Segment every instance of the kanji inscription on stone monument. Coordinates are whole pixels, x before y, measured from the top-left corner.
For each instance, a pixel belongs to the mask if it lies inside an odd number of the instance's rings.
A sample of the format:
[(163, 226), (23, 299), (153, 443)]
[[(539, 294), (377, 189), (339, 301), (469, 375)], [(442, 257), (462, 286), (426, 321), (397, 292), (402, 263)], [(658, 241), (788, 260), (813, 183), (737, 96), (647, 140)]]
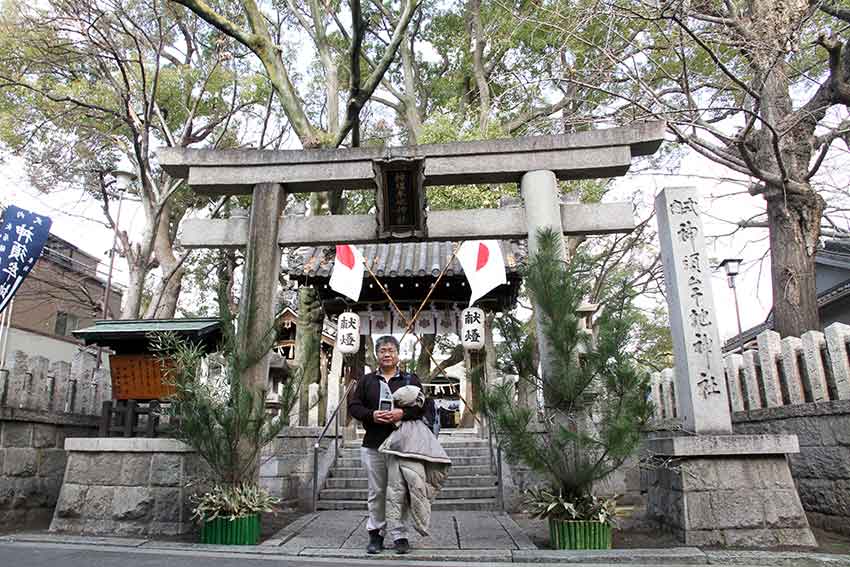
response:
[(696, 433), (731, 433), (731, 423), (724, 371), (719, 348), (720, 344), (710, 282), (711, 278), (705, 244), (705, 238), (699, 214), (697, 189), (692, 188), (669, 188), (661, 191), (655, 201), (674, 350), (678, 414), (687, 430)]

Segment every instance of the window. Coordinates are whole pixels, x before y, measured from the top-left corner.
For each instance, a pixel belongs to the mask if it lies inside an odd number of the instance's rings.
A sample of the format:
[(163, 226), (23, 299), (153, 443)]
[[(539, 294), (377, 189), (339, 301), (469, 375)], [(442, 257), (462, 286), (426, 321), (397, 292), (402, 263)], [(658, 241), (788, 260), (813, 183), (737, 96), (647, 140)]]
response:
[(78, 316), (60, 311), (57, 313), (54, 331), (55, 335), (66, 336), (70, 336), (72, 331), (76, 330), (79, 325), (79, 320)]

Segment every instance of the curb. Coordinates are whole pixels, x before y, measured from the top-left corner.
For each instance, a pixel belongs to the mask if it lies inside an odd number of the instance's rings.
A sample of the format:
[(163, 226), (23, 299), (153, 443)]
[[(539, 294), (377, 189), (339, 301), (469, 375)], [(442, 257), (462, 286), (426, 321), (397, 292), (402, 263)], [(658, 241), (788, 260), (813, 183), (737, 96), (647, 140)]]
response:
[(183, 554), (191, 553), (274, 557), (299, 563), (311, 560), (342, 562), (379, 562), (390, 560), (399, 565), (429, 562), (433, 564), (456, 565), (495, 565), (509, 563), (533, 566), (575, 564), (616, 566), (623, 565), (643, 566), (674, 565), (741, 565), (765, 567), (850, 567), (850, 555), (779, 551), (720, 550), (701, 550), (695, 547), (683, 547), (664, 549), (621, 549), (592, 551), (544, 550), (493, 550), (415, 549), (408, 555), (400, 556), (391, 552), (375, 555), (369, 555), (358, 549), (305, 548), (293, 553), (281, 547), (286, 538), (276, 537), (256, 546), (226, 546), (195, 543), (166, 542), (135, 538), (102, 537), (36, 533), (0, 536), (0, 544), (37, 544), (63, 546), (80, 546), (131, 550), (135, 553), (154, 553), (173, 552)]
[(555, 550), (513, 551), (513, 562), (530, 563), (594, 564), (613, 564), (617, 565), (634, 564), (683, 565), (704, 565), (710, 563), (709, 558), (702, 551), (695, 547), (680, 547), (665, 549), (623, 549), (601, 550)]
[(767, 564), (773, 567), (850, 567), (850, 555), (778, 551), (774, 552), (766, 551), (726, 550), (706, 550), (705, 554), (711, 564), (734, 565), (754, 565)]

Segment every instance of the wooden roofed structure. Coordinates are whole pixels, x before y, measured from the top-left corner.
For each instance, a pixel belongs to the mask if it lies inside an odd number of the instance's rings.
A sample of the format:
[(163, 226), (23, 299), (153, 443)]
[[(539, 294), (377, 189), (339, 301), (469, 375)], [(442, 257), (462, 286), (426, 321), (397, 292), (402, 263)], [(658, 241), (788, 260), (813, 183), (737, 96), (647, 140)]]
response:
[[(371, 244), (358, 247), (367, 265), (401, 308), (418, 308), (433, 285), (438, 283), (424, 308), (466, 307), (470, 293), (463, 270), (455, 257), (440, 279), (440, 275), (459, 243), (447, 242), (409, 242), (388, 244)], [(300, 284), (313, 286), (317, 289), (326, 314), (336, 315), (346, 310), (391, 309), (388, 299), (366, 271), (360, 300), (355, 303), (334, 291), (328, 285), (334, 262), (334, 249), (330, 247), (298, 247), (290, 250), (284, 272)], [(506, 269), (507, 283), (499, 286), (477, 301), (477, 306), (494, 311), (508, 311), (515, 305), (521, 283), (520, 270), (527, 258), (527, 242), (506, 240), (500, 242)]]

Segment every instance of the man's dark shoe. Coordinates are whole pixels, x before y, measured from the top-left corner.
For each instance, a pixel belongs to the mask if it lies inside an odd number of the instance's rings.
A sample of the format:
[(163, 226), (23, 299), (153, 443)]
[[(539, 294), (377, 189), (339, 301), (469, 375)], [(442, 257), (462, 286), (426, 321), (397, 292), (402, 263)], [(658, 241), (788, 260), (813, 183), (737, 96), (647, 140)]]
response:
[(376, 554), (380, 553), (383, 549), (383, 536), (380, 535), (380, 530), (373, 530), (369, 531), (370, 538), (369, 543), (367, 547), (367, 554)]
[(396, 554), (408, 554), (410, 551), (410, 547), (409, 543), (407, 539), (402, 538), (402, 539), (395, 540), (394, 545), (395, 550)]

